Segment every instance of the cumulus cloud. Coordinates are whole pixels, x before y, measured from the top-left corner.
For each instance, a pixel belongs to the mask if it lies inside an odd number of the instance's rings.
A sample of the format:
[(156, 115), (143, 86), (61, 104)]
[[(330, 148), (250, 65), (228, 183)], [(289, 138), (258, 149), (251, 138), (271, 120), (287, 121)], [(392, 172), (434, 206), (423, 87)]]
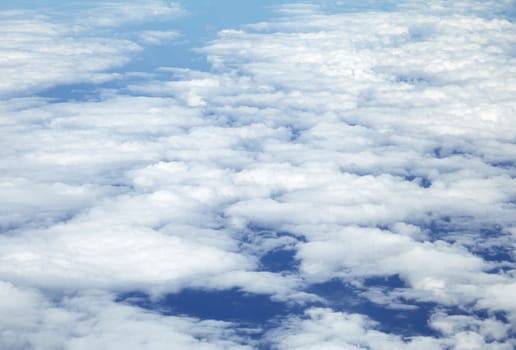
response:
[[(135, 4), (103, 3), (83, 13), (107, 12), (106, 17), (73, 19), (77, 32), (68, 36), (69, 25), (51, 17), (6, 13), (0, 29), (8, 39), (1, 44), (5, 80), (0, 89), (1, 176), (0, 245), (0, 315), (17, 314), (14, 318), (1, 317), (4, 347), (127, 348), (128, 344), (160, 348), (173, 343), (186, 348), (239, 348), (258, 344), (237, 334), (240, 324), (154, 313), (116, 301), (116, 294), (140, 290), (155, 298), (186, 289), (233, 290), (264, 295), (303, 309), (305, 313), (276, 319), (263, 341), (277, 348), (470, 349), (512, 349), (516, 315), (514, 300), (515, 199), (515, 120), (514, 23), (502, 14), (509, 2), (472, 2), (457, 4), (436, 1), (429, 5), (417, 2), (384, 5), (389, 11), (362, 7), (327, 13), (320, 6), (293, 4), (281, 8), (278, 20), (223, 31), (203, 50), (213, 67), (208, 73), (167, 67), (121, 89), (106, 91), (93, 101), (53, 101), (32, 95), (43, 88), (74, 82), (98, 82), (118, 76), (113, 70), (143, 48), (128, 40), (108, 37), (112, 26), (177, 15), (180, 7), (162, 2)], [(424, 322), (436, 335), (398, 335), (365, 311), (348, 311), (326, 299), (314, 286), (338, 280), (353, 287), (351, 293), (387, 310), (429, 310)], [(177, 36), (175, 31), (144, 31), (133, 36), (152, 46)], [(275, 252), (290, 252), (289, 269), (272, 271), (262, 259)], [(377, 282), (394, 276), (400, 280), (397, 286)], [(102, 28), (87, 35), (84, 28)]]
[[(307, 310), (304, 318), (293, 318), (285, 322), (284, 326), (270, 333), (270, 340), (276, 349), (316, 349), (320, 348), (329, 349), (416, 349), (435, 350), (448, 348), (459, 349), (511, 349), (514, 344), (510, 339), (502, 342), (492, 341), (492, 337), (505, 336), (506, 330), (503, 325), (491, 320), (480, 322), (476, 320), (467, 323), (467, 327), (471, 327), (472, 323), (480, 326), (479, 333), (474, 330), (455, 333), (445, 333), (451, 337), (439, 338), (418, 336), (405, 339), (401, 337), (378, 330), (379, 325), (362, 315), (334, 312), (328, 309), (315, 308)], [(442, 329), (450, 327), (454, 324), (458, 327), (457, 331), (461, 329), (460, 321), (467, 318), (453, 317), (446, 320), (436, 319), (435, 323)]]
[(0, 282), (0, 311), (3, 316), (0, 322), (0, 347), (7, 349), (20, 349), (35, 348), (48, 350), (57, 348), (76, 349), (89, 349), (93, 347), (100, 349), (168, 349), (172, 343), (176, 349), (250, 349), (251, 347), (239, 344), (243, 341), (231, 328), (231, 324), (223, 322), (207, 321), (184, 317), (164, 316), (115, 302), (113, 296), (99, 291), (92, 291), (71, 297), (65, 297), (59, 300), (49, 300), (36, 290), (19, 288), (4, 282)]

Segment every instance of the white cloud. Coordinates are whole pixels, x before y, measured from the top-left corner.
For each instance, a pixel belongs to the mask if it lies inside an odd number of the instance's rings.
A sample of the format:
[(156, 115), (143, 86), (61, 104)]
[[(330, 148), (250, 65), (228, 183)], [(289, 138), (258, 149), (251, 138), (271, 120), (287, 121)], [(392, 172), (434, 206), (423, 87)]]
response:
[[(306, 311), (303, 318), (292, 317), (281, 327), (269, 333), (269, 339), (277, 349), (378, 349), (414, 349), (436, 350), (453, 348), (462, 350), (471, 349), (490, 349), (494, 350), (511, 349), (514, 345), (514, 341), (506, 338), (507, 328), (499, 322), (491, 320), (480, 321), (476, 319), (471, 320), (466, 317), (448, 317), (440, 320), (441, 314), (434, 319), (434, 324), (441, 329), (445, 330), (446, 337), (438, 338), (429, 336), (401, 337), (377, 330), (380, 325), (359, 314), (348, 314), (320, 308), (314, 308)], [(457, 327), (455, 332), (449, 332), (449, 327)], [(466, 321), (462, 325), (466, 330), (461, 332), (461, 321)]]
[[(50, 348), (63, 344), (76, 349), (123, 346), (122, 333), (132, 345), (147, 341), (151, 349), (177, 342), (181, 347), (231, 347), (243, 341), (228, 330), (238, 326), (156, 314), (113, 302), (112, 293), (139, 290), (158, 295), (186, 288), (220, 289), (240, 288), (243, 292), (268, 294), (277, 300), (301, 303), (320, 299), (303, 291), (309, 284), (339, 279), (354, 285), (361, 296), (387, 308), (414, 309), (422, 301), (439, 305), (428, 322), (441, 336), (405, 338), (382, 330), (366, 316), (327, 309), (309, 309), (304, 318), (288, 317), (267, 337), (280, 348), (341, 348), (406, 349), (477, 348), (508, 349), (514, 345), (506, 337), (515, 330), (514, 279), (514, 226), (516, 190), (514, 163), (516, 127), (515, 118), (514, 23), (497, 15), (507, 3), (481, 2), (454, 4), (434, 2), (431, 7), (419, 2), (401, 5), (393, 12), (355, 12), (329, 15), (311, 6), (287, 6), (278, 21), (223, 32), (204, 50), (213, 64), (212, 72), (167, 69), (174, 77), (133, 83), (125, 89), (106, 92), (96, 101), (55, 102), (35, 97), (2, 100), (0, 105), (1, 203), (0, 269), (1, 293), (14, 303), (0, 303), (0, 315), (15, 313), (21, 316), (3, 320), (5, 346)], [(97, 6), (91, 13), (106, 11), (106, 17), (74, 19), (77, 31), (67, 35), (68, 25), (49, 17), (20, 18), (20, 14), (6, 14), (0, 28), (7, 38), (0, 46), (3, 59), (1, 96), (14, 96), (65, 83), (100, 82), (117, 76), (108, 72), (142, 48), (129, 41), (105, 37), (113, 25), (177, 15), (177, 6), (158, 2), (122, 7), (117, 2)], [(261, 270), (260, 257), (271, 250), (285, 247), (293, 251), (300, 269), (276, 273)], [(365, 287), (365, 278), (398, 275), (404, 287)], [(173, 36), (175, 32), (141, 32), (142, 41), (153, 44)], [(49, 300), (57, 292), (66, 294), (59, 306)], [(144, 338), (138, 327), (160, 336)], [(493, 316), (504, 311), (509, 323)], [(497, 249), (509, 249), (509, 254), (496, 256)], [(104, 27), (88, 35), (83, 29)]]
[(165, 42), (169, 41), (174, 40), (180, 36), (181, 35), (177, 32), (171, 31), (144, 31), (139, 35), (140, 40), (149, 45), (159, 45)]
[(440, 341), (431, 337), (415, 337), (405, 342), (400, 336), (388, 334), (375, 329), (378, 325), (366, 317), (358, 314), (349, 314), (337, 312), (333, 312), (329, 309), (314, 308), (306, 311), (305, 318), (293, 318), (287, 321), (283, 327), (271, 332), (270, 339), (275, 346), (279, 349), (348, 349), (352, 350), (365, 348), (376, 349), (417, 349), (432, 350), (442, 349)]
[(54, 23), (44, 18), (33, 17), (31, 20), (6, 17), (0, 24), (0, 34), (4, 39), (0, 44), (0, 50), (2, 63), (0, 73), (5, 77), (0, 84), (0, 97), (15, 96), (20, 93), (27, 94), (34, 90), (38, 90), (55, 86), (59, 84), (69, 84), (79, 82), (100, 83), (117, 78), (117, 73), (106, 72), (110, 69), (121, 66), (129, 61), (130, 56), (140, 49), (137, 45), (127, 40), (96, 37), (91, 37), (82, 33), (71, 33), (66, 24)]
[[(510, 326), (499, 321), (493, 318), (481, 319), (474, 317), (462, 315), (455, 315), (451, 316), (441, 313), (437, 313), (432, 316), (431, 321), (432, 326), (447, 336), (452, 336), (456, 335), (460, 332), (471, 330), (481, 335), (485, 338), (496, 340), (501, 340), (505, 339), (510, 328)], [(461, 337), (465, 335), (462, 333)]]
[(76, 14), (78, 18), (78, 24), (88, 26), (104, 26), (108, 27), (117, 26), (125, 23), (146, 22), (150, 19), (157, 20), (164, 20), (178, 17), (184, 13), (178, 2), (158, 0), (146, 0), (144, 1), (99, 1), (93, 6), (89, 6), (83, 9), (79, 8)]
[(0, 282), (0, 311), (3, 316), (0, 320), (0, 347), (7, 349), (20, 349), (35, 348), (45, 350), (63, 348), (76, 350), (83, 349), (168, 349), (172, 343), (176, 349), (251, 349), (241, 344), (243, 340), (231, 330), (231, 324), (217, 321), (203, 321), (192, 318), (161, 315), (115, 302), (113, 296), (102, 292), (92, 291), (54, 301), (48, 300), (41, 294), (34, 290), (19, 288), (4, 282)]
[[(66, 15), (50, 9), (43, 10), (41, 15), (35, 12), (6, 11), (1, 13), (0, 34), (3, 39), (0, 43), (0, 74), (4, 77), (0, 83), (0, 97), (11, 97), (20, 94), (28, 95), (33, 91), (53, 87), (60, 84), (87, 83), (97, 84), (120, 78), (120, 74), (109, 71), (127, 63), (141, 48), (137, 44), (118, 35), (107, 36), (102, 27), (115, 27), (123, 24), (144, 21), (175, 18), (183, 13), (178, 4), (154, 0), (135, 2), (98, 2), (83, 6), (72, 4), (67, 8)], [(160, 41), (173, 39), (177, 34), (173, 32), (145, 31), (141, 34), (142, 40), (149, 44), (156, 44)]]
[[(0, 226), (3, 231), (13, 228), (17, 228), (21, 226), (41, 226), (50, 225), (60, 221), (67, 220), (74, 214), (82, 209), (87, 208), (100, 199), (106, 196), (114, 195), (117, 191), (107, 186), (98, 186), (86, 184), (82, 185), (71, 185), (57, 182), (52, 184), (31, 181), (26, 178), (14, 178), (7, 177), (1, 178), (0, 187), (3, 195), (0, 201)], [(53, 198), (50, 204), (48, 200), (49, 196)]]

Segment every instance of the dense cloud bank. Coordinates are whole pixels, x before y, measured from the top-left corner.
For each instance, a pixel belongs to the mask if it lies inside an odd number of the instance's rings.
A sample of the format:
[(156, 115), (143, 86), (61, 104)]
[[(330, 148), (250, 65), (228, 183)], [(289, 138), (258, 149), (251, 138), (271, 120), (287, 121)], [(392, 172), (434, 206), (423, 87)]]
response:
[[(147, 47), (180, 37), (176, 31), (143, 30), (126, 37), (113, 35), (119, 25), (185, 15), (179, 5), (153, 1), (124, 6), (111, 3), (77, 11), (70, 17), (4, 10), (1, 23), (0, 108), (0, 188), (0, 347), (7, 349), (169, 349), (249, 349), (253, 348), (302, 349), (514, 349), (516, 329), (516, 225), (516, 30), (511, 2), (412, 2), (382, 9), (361, 8), (329, 14), (320, 6), (293, 4), (280, 7), (277, 20), (222, 31), (202, 50), (213, 67), (208, 73), (164, 66), (155, 72), (121, 73), (113, 70)], [(267, 321), (242, 323), (235, 319), (222, 320), (164, 310), (163, 297), (189, 290), (248, 295), (264, 295), (285, 311)], [(65, 84), (102, 83), (116, 81), (116, 87), (95, 90), (94, 98), (55, 100), (44, 97), (43, 91)], [(146, 308), (135, 298), (120, 295), (146, 295)], [(418, 314), (421, 329), (408, 330)]]

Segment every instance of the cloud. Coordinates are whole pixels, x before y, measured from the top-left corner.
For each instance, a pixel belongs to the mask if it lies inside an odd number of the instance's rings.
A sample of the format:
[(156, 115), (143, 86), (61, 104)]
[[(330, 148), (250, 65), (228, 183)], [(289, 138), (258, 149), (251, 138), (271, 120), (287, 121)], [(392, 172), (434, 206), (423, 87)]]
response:
[[(0, 34), (4, 39), (0, 44), (0, 73), (5, 77), (0, 84), (0, 97), (11, 97), (21, 94), (28, 95), (32, 92), (62, 84), (85, 83), (97, 84), (121, 78), (121, 74), (111, 71), (129, 62), (134, 55), (142, 49), (139, 45), (118, 35), (106, 36), (103, 27), (114, 28), (123, 24), (143, 21), (176, 18), (183, 12), (177, 3), (168, 3), (161, 1), (145, 1), (143, 2), (96, 2), (86, 7), (75, 4), (68, 5), (66, 15), (51, 9), (45, 9), (40, 13), (26, 11), (22, 16), (19, 11), (6, 11), (1, 14)], [(164, 40), (169, 40), (178, 35), (173, 32), (145, 31), (140, 36), (145, 43), (154, 45)]]
[(59, 84), (69, 84), (77, 82), (100, 83), (117, 78), (117, 74), (108, 72), (108, 69), (118, 67), (128, 62), (130, 56), (140, 49), (137, 45), (127, 40), (88, 37), (81, 33), (70, 33), (66, 25), (53, 23), (42, 18), (24, 19), (6, 17), (0, 26), (0, 34), (7, 39), (0, 44), (0, 50), (3, 62), (1, 70), (1, 74), (5, 77), (0, 85), (0, 96), (15, 96), (20, 93), (27, 94), (33, 91), (52, 87)]
[(140, 34), (140, 40), (149, 45), (159, 45), (165, 42), (173, 40), (179, 37), (181, 35), (177, 32), (171, 31), (145, 31)]
[[(0, 237), (0, 315), (16, 314), (16, 318), (1, 317), (4, 347), (83, 348), (113, 347), (147, 343), (150, 349), (168, 346), (216, 348), (258, 346), (254, 341), (237, 335), (242, 325), (152, 312), (117, 302), (117, 294), (138, 291), (149, 294), (151, 300), (186, 289), (231, 290), (264, 295), (304, 310), (304, 315), (289, 315), (257, 328), (277, 348), (396, 348), (405, 349), (478, 348), (511, 349), (516, 317), (514, 296), (515, 126), (514, 22), (499, 14), (509, 3), (479, 2), (455, 5), (446, 2), (385, 4), (391, 12), (360, 8), (329, 14), (311, 5), (286, 5), (277, 20), (221, 32), (203, 51), (213, 65), (208, 73), (167, 67), (140, 76), (140, 80), (101, 91), (94, 100), (51, 100), (36, 96), (41, 89), (79, 82), (98, 83), (121, 76), (114, 70), (143, 48), (125, 38), (138, 37), (149, 45), (173, 38), (176, 32), (148, 30), (112, 37), (114, 26), (178, 15), (178, 5), (159, 2), (138, 4), (100, 3), (66, 23), (58, 17), (8, 12), (0, 28), (7, 39), (0, 46), (4, 60), (0, 107), (1, 184)], [(423, 321), (435, 336), (397, 334), (364, 310), (352, 311), (335, 306), (312, 286), (334, 281), (350, 285), (353, 298), (365, 298), (379, 309), (404, 311), (427, 310)], [(291, 252), (290, 269), (270, 271), (263, 260), (266, 255), (282, 249)], [(380, 282), (391, 278), (399, 279), (398, 286)]]
[(151, 18), (155, 20), (164, 20), (178, 17), (184, 13), (178, 2), (155, 0), (147, 0), (143, 1), (131, 1), (127, 2), (115, 1), (99, 1), (93, 6), (90, 5), (83, 9), (79, 8), (77, 14), (79, 18), (78, 22), (80, 25), (91, 26), (112, 27), (127, 23), (147, 22)]
[(402, 349), (441, 349), (439, 341), (433, 338), (417, 337), (405, 342), (401, 337), (376, 330), (377, 324), (363, 316), (356, 314), (349, 314), (334, 312), (328, 309), (314, 308), (306, 311), (306, 318), (292, 318), (281, 328), (270, 333), (270, 340), (279, 349), (313, 349), (317, 348), (334, 349), (360, 349), (364, 348), (379, 349), (387, 349), (391, 348)]
[(8, 349), (23, 349), (36, 347), (40, 349), (52, 349), (63, 347), (70, 349), (88, 349), (93, 347), (100, 349), (167, 349), (172, 343), (176, 349), (250, 349), (250, 347), (238, 344), (243, 341), (231, 328), (231, 324), (223, 322), (207, 321), (184, 317), (164, 316), (115, 302), (113, 297), (107, 293), (93, 291), (55, 301), (48, 300), (42, 294), (35, 290), (19, 288), (7, 283), (0, 282), (0, 313), (10, 316), (1, 318), (0, 347)]
[(333, 349), (361, 349), (365, 348), (378, 349), (416, 349), (435, 350), (448, 348), (459, 349), (511, 349), (514, 344), (512, 340), (496, 341), (500, 337), (505, 337), (506, 327), (498, 322), (491, 320), (484, 321), (470, 320), (465, 317), (450, 317), (446, 319), (437, 319), (441, 316), (436, 316), (434, 323), (439, 325), (442, 330), (453, 324), (460, 329), (461, 321), (467, 321), (467, 330), (474, 324), (479, 325), (477, 329), (455, 333), (445, 333), (451, 337), (438, 339), (433, 337), (416, 336), (406, 339), (378, 330), (380, 325), (361, 315), (342, 313), (320, 308), (306, 310), (304, 318), (291, 318), (282, 327), (275, 330), (269, 334), (269, 339), (277, 349), (314, 349), (318, 348)]

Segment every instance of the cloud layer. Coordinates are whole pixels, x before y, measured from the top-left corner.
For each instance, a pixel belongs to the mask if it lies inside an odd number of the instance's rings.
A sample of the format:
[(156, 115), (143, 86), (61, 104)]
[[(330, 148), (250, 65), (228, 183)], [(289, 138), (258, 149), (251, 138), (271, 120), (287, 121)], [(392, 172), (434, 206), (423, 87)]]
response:
[[(1, 323), (0, 346), (10, 349), (167, 348), (172, 342), (179, 348), (271, 348), (474, 349), (512, 349), (516, 327), (515, 276), (516, 212), (515, 29), (509, 2), (472, 2), (459, 5), (435, 1), (430, 6), (420, 3), (386, 5), (390, 12), (377, 8), (347, 9), (328, 15), (321, 6), (290, 4), (279, 8), (278, 19), (223, 31), (203, 49), (213, 67), (208, 73), (164, 66), (154, 72), (139, 73), (136, 82), (113, 70), (144, 49), (130, 38), (153, 46), (181, 35), (173, 30), (144, 30), (114, 39), (110, 34), (119, 25), (181, 15), (180, 5), (152, 1), (122, 7), (116, 3), (101, 3), (68, 20), (18, 11), (3, 12), (1, 54), (7, 58), (0, 71), (7, 78), (0, 86), (1, 175), (0, 224), (0, 315)], [(142, 292), (157, 304), (166, 295), (187, 290), (230, 291), (265, 295), (290, 307), (293, 313), (252, 327), (233, 320), (207, 320), (142, 308), (128, 300), (120, 303), (117, 294)], [(381, 315), (345, 303), (320, 291), (322, 286), (337, 282), (348, 293), (347, 300), (411, 318), (413, 309), (425, 314), (423, 322), (432, 334), (400, 334), (381, 322)], [(117, 78), (124, 87), (98, 90), (96, 99), (56, 101), (38, 96), (38, 91), (73, 83), (98, 83)], [(267, 257), (285, 253), (282, 270), (267, 265)], [(103, 13), (93, 21), (87, 14)]]

